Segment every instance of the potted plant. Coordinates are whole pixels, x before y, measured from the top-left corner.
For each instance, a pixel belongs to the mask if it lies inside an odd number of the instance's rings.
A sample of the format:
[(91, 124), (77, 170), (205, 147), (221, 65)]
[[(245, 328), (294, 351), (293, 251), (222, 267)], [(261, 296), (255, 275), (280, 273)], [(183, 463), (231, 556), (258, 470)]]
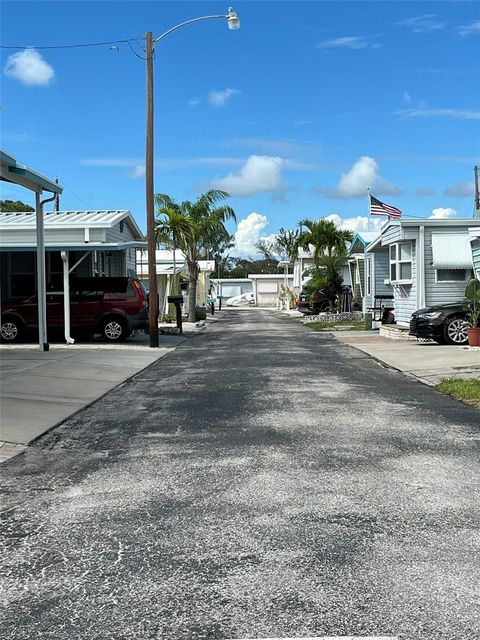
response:
[(476, 279), (472, 279), (468, 284), (465, 290), (465, 295), (464, 308), (470, 318), (471, 326), (467, 330), (469, 346), (480, 346), (480, 329), (479, 325), (480, 317), (480, 281)]

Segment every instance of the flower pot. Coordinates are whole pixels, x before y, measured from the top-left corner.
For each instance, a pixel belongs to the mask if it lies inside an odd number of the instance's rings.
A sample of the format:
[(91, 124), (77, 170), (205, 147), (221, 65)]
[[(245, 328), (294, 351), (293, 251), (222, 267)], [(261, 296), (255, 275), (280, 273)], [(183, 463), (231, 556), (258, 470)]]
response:
[(467, 329), (468, 340), (469, 346), (480, 346), (480, 328), (473, 327)]

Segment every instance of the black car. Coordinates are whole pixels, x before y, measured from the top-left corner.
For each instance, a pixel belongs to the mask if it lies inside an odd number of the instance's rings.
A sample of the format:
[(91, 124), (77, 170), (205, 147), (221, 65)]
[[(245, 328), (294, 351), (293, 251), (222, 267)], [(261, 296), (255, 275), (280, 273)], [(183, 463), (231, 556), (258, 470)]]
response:
[(302, 291), (297, 300), (297, 310), (306, 315), (316, 315), (319, 313), (329, 311), (330, 307), (330, 301), (325, 294), (321, 290), (313, 294)]
[(410, 335), (420, 338), (430, 338), (439, 343), (457, 345), (462, 345), (468, 343), (467, 329), (470, 325), (468, 318), (468, 313), (465, 311), (461, 302), (456, 303), (442, 304), (420, 309), (413, 314), (410, 321)]

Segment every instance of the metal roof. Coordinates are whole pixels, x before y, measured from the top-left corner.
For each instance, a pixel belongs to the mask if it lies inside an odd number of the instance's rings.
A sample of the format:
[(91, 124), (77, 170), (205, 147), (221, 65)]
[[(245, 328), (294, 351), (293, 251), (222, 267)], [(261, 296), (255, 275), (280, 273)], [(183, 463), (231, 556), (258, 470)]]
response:
[(22, 186), (32, 191), (39, 193), (43, 191), (60, 194), (63, 192), (63, 187), (59, 184), (50, 180), (44, 176), (34, 171), (26, 166), (18, 165), (16, 160), (13, 156), (0, 149), (0, 180), (8, 182)]
[[(44, 212), (44, 225), (45, 229), (68, 228), (110, 228), (114, 226), (123, 219), (128, 218), (128, 221), (139, 236), (143, 235), (132, 215), (130, 211), (126, 210), (86, 210), (82, 211), (74, 211)], [(0, 231), (27, 229), (33, 229), (36, 225), (36, 216), (34, 212), (0, 212)]]

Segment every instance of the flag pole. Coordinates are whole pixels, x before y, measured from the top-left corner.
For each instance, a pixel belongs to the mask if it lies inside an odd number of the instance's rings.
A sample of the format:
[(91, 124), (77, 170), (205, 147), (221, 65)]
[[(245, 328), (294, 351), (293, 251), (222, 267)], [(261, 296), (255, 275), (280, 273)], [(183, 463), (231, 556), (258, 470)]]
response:
[(368, 185), (366, 188), (367, 193), (367, 197), (368, 205), (367, 204), (368, 210), (368, 214), (367, 212), (368, 220), (368, 231), (370, 232), (372, 229), (372, 224), (370, 208), (370, 188)]

